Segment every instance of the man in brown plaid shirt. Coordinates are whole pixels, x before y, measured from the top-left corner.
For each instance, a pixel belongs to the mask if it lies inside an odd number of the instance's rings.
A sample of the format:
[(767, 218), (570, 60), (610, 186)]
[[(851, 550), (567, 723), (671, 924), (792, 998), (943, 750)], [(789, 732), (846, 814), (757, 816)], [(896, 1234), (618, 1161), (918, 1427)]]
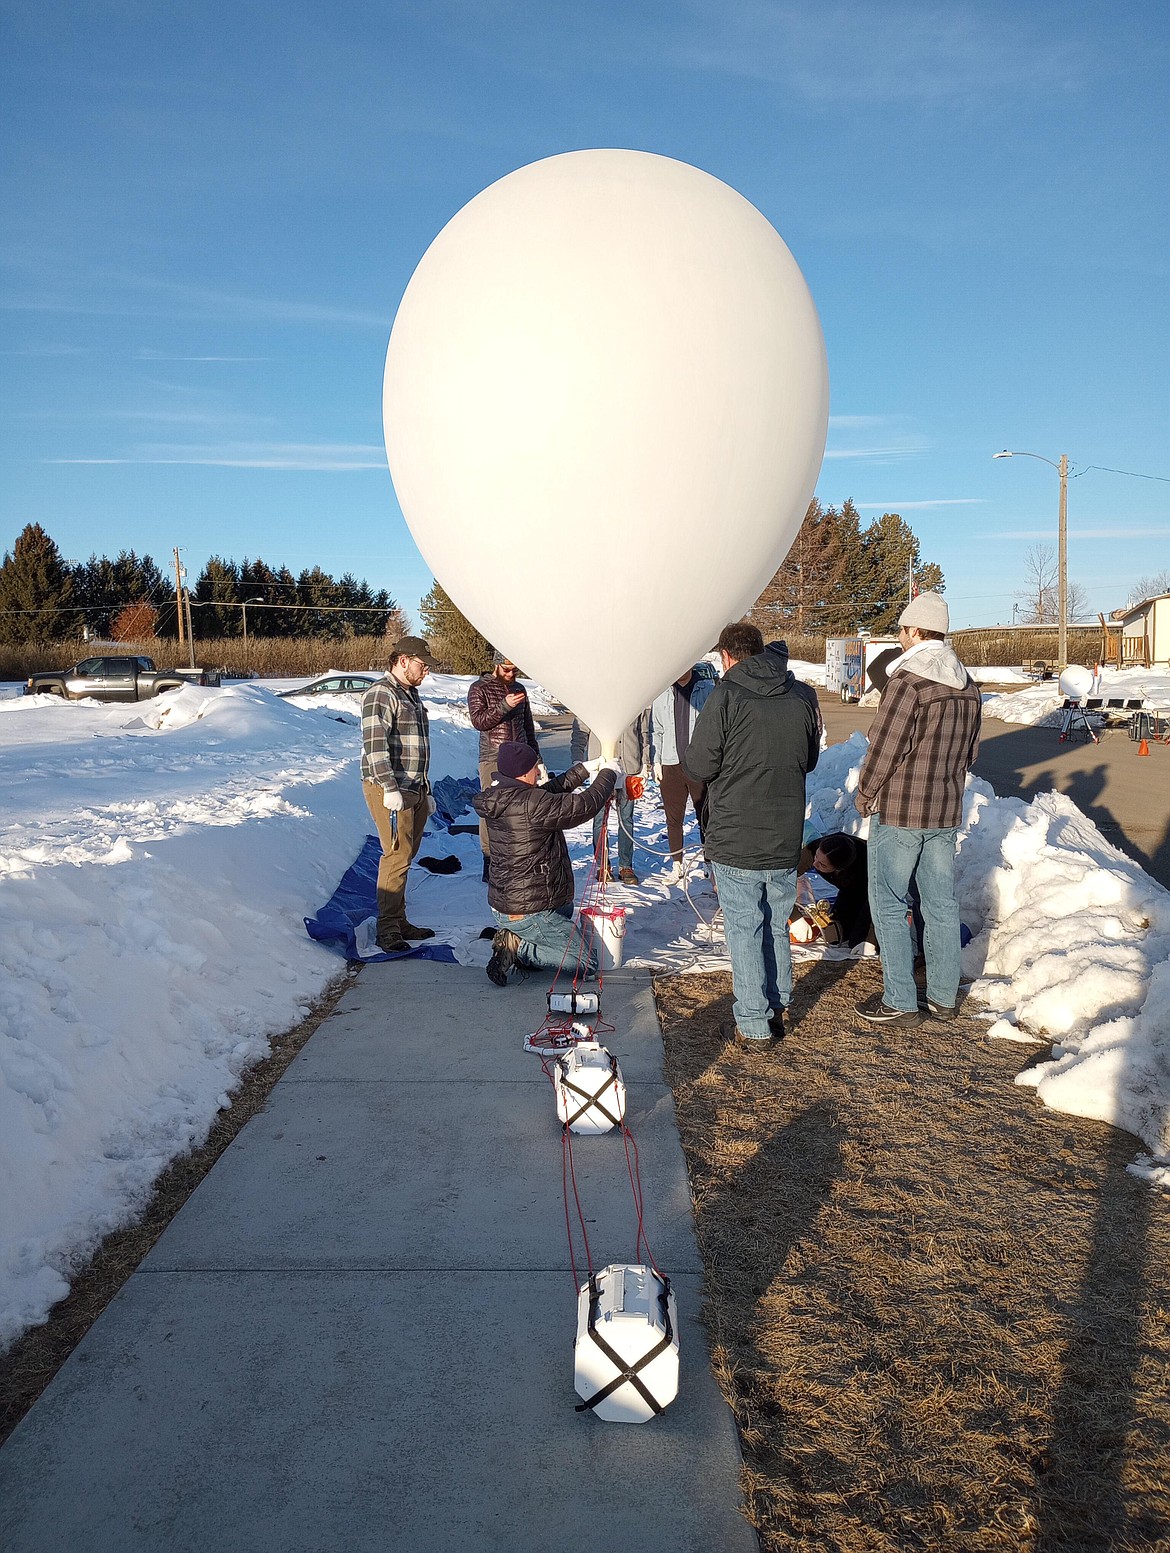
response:
[(427, 818), (435, 807), (428, 782), (430, 748), (428, 715), (417, 689), (434, 663), (427, 643), (418, 637), (403, 637), (392, 650), (388, 673), (365, 693), (361, 704), (362, 744), (361, 772), (363, 792), (383, 848), (377, 879), (377, 944), (386, 953), (401, 953), (413, 947), (411, 941), (434, 937), (434, 930), (410, 924), (406, 914), (406, 887), (408, 870), (420, 846)]
[(922, 1020), (913, 970), (914, 948), (907, 916), (912, 878), (920, 895), (927, 976), (926, 1009), (938, 1019), (954, 1017), (960, 976), (960, 923), (954, 889), (955, 844), (967, 774), (978, 752), (982, 696), (944, 637), (949, 627), (949, 608), (939, 593), (920, 594), (903, 611), (898, 622), (901, 654), (892, 664), (860, 773), (855, 802), (860, 813), (871, 817), (868, 845), (868, 883), (870, 906), (882, 960), (883, 993), (858, 1006), (861, 1017), (874, 1024), (919, 1025)]

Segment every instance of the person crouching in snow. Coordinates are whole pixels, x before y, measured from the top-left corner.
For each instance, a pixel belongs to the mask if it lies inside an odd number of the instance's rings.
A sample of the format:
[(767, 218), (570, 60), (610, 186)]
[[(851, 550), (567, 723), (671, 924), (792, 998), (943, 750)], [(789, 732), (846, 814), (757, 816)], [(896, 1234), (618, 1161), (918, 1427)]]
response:
[[(596, 974), (597, 952), (587, 946), (573, 920), (574, 880), (564, 831), (590, 821), (611, 797), (622, 768), (617, 760), (579, 764), (537, 786), (539, 754), (529, 745), (509, 740), (498, 747), (496, 781), (472, 798), (472, 805), (486, 823), (492, 863), (488, 880), (488, 902), (497, 924), (486, 974), (496, 986), (505, 986), (512, 966), (557, 970), (564, 964), (586, 975)], [(593, 780), (584, 792), (575, 792), (592, 772)]]

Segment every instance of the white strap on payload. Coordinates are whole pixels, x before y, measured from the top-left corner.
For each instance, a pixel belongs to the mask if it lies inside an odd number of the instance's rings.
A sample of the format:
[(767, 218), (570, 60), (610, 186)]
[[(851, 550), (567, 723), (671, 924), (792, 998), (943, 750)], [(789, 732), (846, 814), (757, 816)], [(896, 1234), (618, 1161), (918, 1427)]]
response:
[(625, 1115), (626, 1099), (625, 1087), (618, 1061), (603, 1045), (583, 1042), (570, 1051), (558, 1056), (554, 1078), (558, 1117), (573, 1133), (598, 1135), (620, 1125)]
[(611, 1264), (597, 1273), (580, 1289), (577, 1334), (574, 1351), (576, 1393), (583, 1399), (576, 1411), (592, 1411), (604, 1421), (642, 1423), (658, 1415), (677, 1397), (679, 1386), (679, 1350), (676, 1300), (668, 1280), (650, 1267), (636, 1264)]

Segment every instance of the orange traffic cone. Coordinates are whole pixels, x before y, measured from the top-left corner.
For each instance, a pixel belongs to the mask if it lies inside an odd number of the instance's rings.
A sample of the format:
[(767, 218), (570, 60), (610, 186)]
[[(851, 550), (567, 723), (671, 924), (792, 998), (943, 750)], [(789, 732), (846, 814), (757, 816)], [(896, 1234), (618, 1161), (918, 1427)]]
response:
[(1149, 756), (1150, 752), (1147, 739), (1143, 737), (1140, 742), (1138, 752), (1138, 756)]

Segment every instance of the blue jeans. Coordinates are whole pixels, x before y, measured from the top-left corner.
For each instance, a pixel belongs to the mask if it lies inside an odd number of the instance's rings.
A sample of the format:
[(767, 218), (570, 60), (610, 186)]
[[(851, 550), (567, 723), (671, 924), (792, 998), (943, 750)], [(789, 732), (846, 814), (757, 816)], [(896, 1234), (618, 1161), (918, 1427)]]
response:
[(956, 1002), (960, 975), (960, 922), (954, 888), (955, 828), (920, 829), (886, 826), (876, 814), (871, 819), (868, 846), (868, 884), (871, 912), (882, 960), (884, 1000), (888, 1006), (906, 1011), (918, 1009), (918, 995), (913, 973), (914, 945), (907, 914), (912, 904), (912, 877), (920, 899), (923, 949), (926, 958), (928, 999), (946, 1007)]
[[(619, 869), (633, 868), (633, 833), (635, 802), (625, 795), (624, 782), (620, 781), (610, 805), (616, 807), (618, 826), (617, 850)], [(607, 822), (608, 805), (593, 820), (593, 844), (595, 857), (600, 860), (604, 854), (598, 850), (603, 824)]]
[(494, 909), (492, 913), (498, 927), (516, 933), (521, 942), (517, 955), (517, 964), (529, 968), (557, 970), (563, 965), (570, 974), (581, 964), (581, 975), (594, 976), (597, 968), (597, 954), (595, 949), (587, 950), (578, 926), (574, 923), (572, 905), (566, 905), (555, 910), (537, 912), (514, 919)]
[(735, 1025), (746, 1038), (767, 1039), (769, 1034), (769, 1015), (787, 1007), (791, 996), (792, 972), (788, 920), (796, 895), (796, 869), (750, 870), (715, 862), (713, 866), (732, 966)]

